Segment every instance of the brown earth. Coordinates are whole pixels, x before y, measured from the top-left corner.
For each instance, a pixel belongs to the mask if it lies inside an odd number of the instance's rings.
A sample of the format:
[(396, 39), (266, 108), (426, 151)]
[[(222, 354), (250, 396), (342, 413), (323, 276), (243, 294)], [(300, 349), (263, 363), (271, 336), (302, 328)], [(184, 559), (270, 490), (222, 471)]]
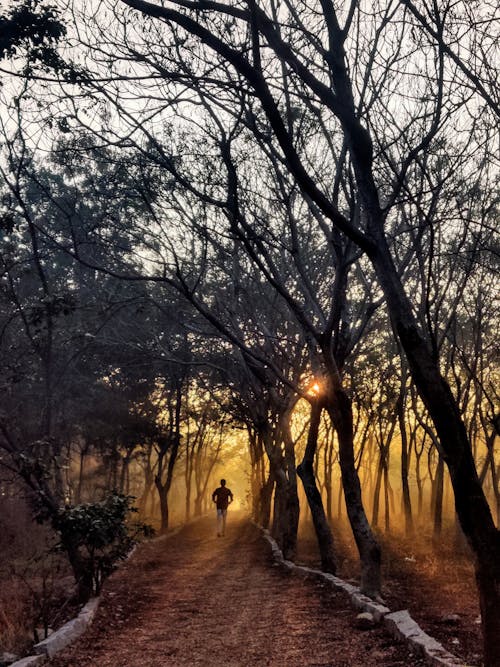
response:
[(302, 579), (284, 572), (272, 562), (269, 547), (258, 530), (245, 519), (232, 514), (226, 537), (215, 537), (215, 521), (206, 518), (188, 526), (171, 538), (152, 541), (139, 547), (134, 554), (107, 582), (94, 623), (82, 638), (50, 662), (55, 667), (188, 667), (201, 666), (252, 667), (268, 665), (284, 667), (415, 667), (421, 663), (405, 646), (395, 641), (380, 627), (362, 631), (356, 627), (356, 615), (345, 596), (316, 581)]
[[(481, 665), (482, 641), (479, 619), (480, 613), (472, 560), (464, 543), (456, 546), (453, 531), (444, 532), (440, 544), (433, 544), (431, 537), (418, 530), (413, 538), (379, 534), (383, 556), (383, 598), (390, 610), (408, 609), (413, 617), (426, 632), (443, 644), (446, 649), (469, 665)], [(357, 583), (359, 579), (359, 560), (349, 527), (337, 522), (334, 527), (339, 568), (338, 575), (346, 580)], [(298, 562), (315, 567), (319, 567), (317, 543), (312, 527), (307, 523), (302, 526), (299, 539)]]

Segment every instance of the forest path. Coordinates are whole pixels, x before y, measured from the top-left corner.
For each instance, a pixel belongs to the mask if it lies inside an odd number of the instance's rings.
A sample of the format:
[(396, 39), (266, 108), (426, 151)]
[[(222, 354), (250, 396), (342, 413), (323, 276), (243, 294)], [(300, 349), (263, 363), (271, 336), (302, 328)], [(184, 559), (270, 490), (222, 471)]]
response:
[(283, 667), (340, 667), (411, 666), (421, 664), (401, 645), (396, 643), (380, 628), (363, 631), (356, 628), (355, 615), (345, 597), (318, 582), (300, 579), (273, 566), (269, 548), (258, 530), (244, 518), (229, 512), (226, 538), (216, 538), (215, 519), (204, 518), (183, 528), (179, 533), (166, 540), (157, 540), (141, 545), (105, 585), (100, 606), (92, 625), (80, 640), (53, 659), (50, 664), (59, 667), (195, 667), (249, 667), (269, 665)]

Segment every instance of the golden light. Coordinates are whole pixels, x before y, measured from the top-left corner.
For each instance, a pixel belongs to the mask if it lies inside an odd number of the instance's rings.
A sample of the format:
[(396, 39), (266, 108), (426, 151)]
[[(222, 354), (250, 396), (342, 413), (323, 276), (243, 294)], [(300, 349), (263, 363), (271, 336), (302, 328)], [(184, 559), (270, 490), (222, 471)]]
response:
[(317, 397), (321, 392), (321, 386), (316, 380), (309, 388), (308, 393), (309, 395)]

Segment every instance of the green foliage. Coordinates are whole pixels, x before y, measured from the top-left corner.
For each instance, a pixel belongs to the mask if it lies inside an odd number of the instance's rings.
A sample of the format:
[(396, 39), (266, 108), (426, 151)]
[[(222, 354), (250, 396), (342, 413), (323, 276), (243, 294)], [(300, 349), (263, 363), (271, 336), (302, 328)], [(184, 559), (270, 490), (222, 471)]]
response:
[(92, 578), (94, 593), (98, 594), (104, 579), (115, 569), (117, 562), (124, 559), (140, 536), (149, 537), (155, 532), (151, 527), (143, 523), (130, 521), (130, 514), (137, 512), (136, 508), (132, 506), (133, 497), (113, 492), (101, 502), (68, 506), (60, 510), (52, 522), (60, 537), (59, 550), (77, 550), (85, 574)]

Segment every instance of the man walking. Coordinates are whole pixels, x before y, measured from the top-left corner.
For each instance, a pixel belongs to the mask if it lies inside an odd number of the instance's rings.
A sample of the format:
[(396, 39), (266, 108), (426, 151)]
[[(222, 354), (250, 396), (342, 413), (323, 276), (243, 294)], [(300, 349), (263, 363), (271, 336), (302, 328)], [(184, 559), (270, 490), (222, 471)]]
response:
[(221, 478), (220, 482), (221, 486), (214, 491), (212, 495), (212, 500), (216, 503), (217, 513), (217, 537), (224, 536), (225, 532), (227, 512), (228, 505), (233, 501), (233, 494), (230, 489), (226, 487), (226, 480)]

